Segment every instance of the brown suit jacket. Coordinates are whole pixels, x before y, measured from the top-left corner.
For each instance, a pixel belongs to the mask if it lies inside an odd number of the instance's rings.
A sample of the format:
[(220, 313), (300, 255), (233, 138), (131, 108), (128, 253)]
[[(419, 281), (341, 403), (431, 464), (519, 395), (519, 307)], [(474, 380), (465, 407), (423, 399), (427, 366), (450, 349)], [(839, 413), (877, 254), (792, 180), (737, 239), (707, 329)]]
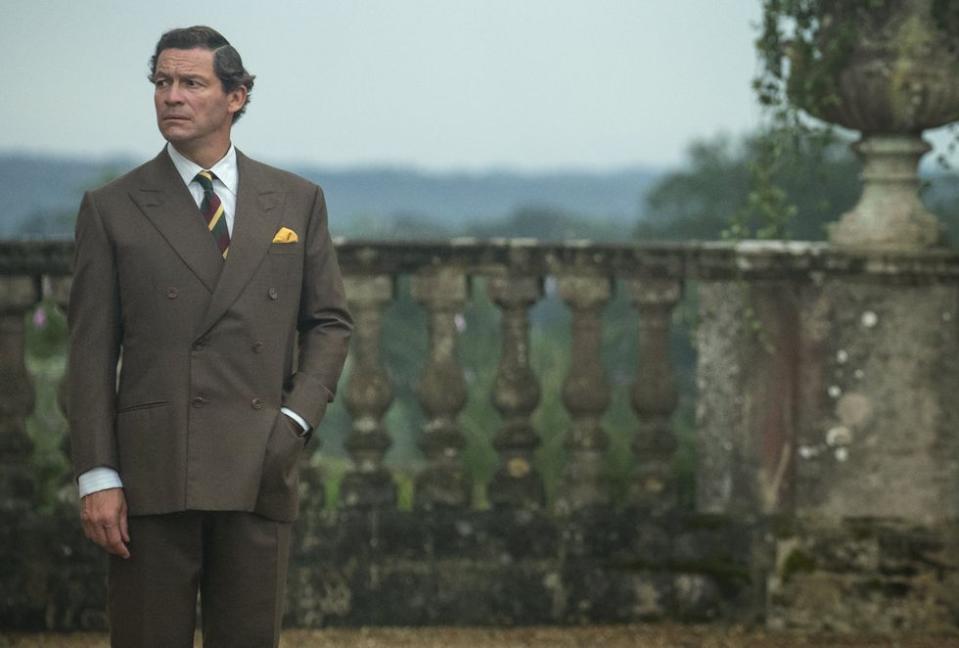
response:
[[(254, 511), (281, 522), (294, 519), (297, 512), (296, 463), (303, 444), (296, 424), (279, 411), (288, 406), (314, 427), (320, 424), (345, 360), (352, 325), (327, 224), (327, 211), (322, 190), (308, 181), (237, 154), (239, 185), (233, 234), (228, 258), (224, 262), (190, 194), (165, 150), (153, 160), (84, 197), (77, 220), (75, 265), (69, 310), (70, 333), (68, 407), (74, 472), (78, 475), (96, 466), (112, 466), (122, 477), (130, 515), (166, 513), (191, 509)], [(294, 231), (299, 239), (292, 243), (272, 243), (281, 226)], [(296, 333), (300, 335), (294, 371)]]

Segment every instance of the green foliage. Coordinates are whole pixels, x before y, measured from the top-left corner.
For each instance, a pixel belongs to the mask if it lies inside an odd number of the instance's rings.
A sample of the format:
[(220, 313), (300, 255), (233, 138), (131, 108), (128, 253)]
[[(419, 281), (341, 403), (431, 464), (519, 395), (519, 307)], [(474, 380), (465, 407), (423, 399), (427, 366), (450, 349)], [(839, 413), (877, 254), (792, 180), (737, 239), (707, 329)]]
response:
[[(875, 31), (885, 23), (897, 2), (890, 0), (762, 0), (762, 18), (759, 36), (755, 43), (761, 66), (753, 86), (760, 104), (769, 111), (777, 127), (793, 127), (804, 123), (798, 110), (804, 110), (819, 118), (839, 102), (839, 73), (850, 59), (863, 31)], [(954, 40), (959, 36), (959, 4), (952, 0), (933, 0), (931, 7), (933, 22), (942, 32)]]
[(787, 555), (780, 568), (780, 577), (783, 582), (789, 582), (796, 574), (805, 574), (814, 572), (817, 568), (817, 563), (816, 558), (799, 549), (794, 549)]
[(855, 49), (863, 26), (874, 30), (885, 21), (892, 2), (888, 0), (860, 0), (841, 2), (829, 0), (762, 0), (762, 19), (759, 36), (755, 43), (760, 62), (759, 72), (753, 81), (753, 88), (766, 116), (766, 124), (758, 138), (750, 163), (751, 190), (743, 208), (735, 213), (730, 226), (723, 234), (728, 239), (759, 238), (788, 238), (788, 223), (802, 212), (783, 183), (789, 177), (794, 161), (810, 156), (820, 157), (837, 142), (834, 127), (817, 119), (834, 120), (840, 100), (839, 78)]
[[(766, 143), (759, 150), (752, 169), (753, 189), (747, 213), (765, 223), (754, 232), (759, 238), (774, 237), (795, 210), (773, 169), (785, 158), (795, 157), (801, 147), (820, 146), (825, 151), (835, 139), (834, 128), (818, 119), (848, 126), (838, 108), (841, 101), (840, 81), (848, 64), (865, 56), (880, 64), (888, 54), (878, 42), (863, 49), (863, 34), (879, 34), (888, 31), (890, 15), (904, 3), (897, 0), (762, 0), (762, 20), (755, 46), (760, 62), (759, 71), (753, 81), (753, 88), (766, 116), (766, 124), (761, 138)], [(952, 44), (959, 40), (959, 4), (953, 0), (931, 0), (932, 23)], [(950, 169), (948, 159), (956, 150), (959, 130), (953, 125), (947, 151), (938, 153), (937, 159), (943, 169)], [(742, 238), (743, 233), (735, 222), (728, 233), (731, 238)]]
[(817, 240), (825, 238), (825, 225), (854, 204), (860, 190), (860, 165), (849, 150), (847, 143), (834, 135), (826, 139), (800, 138), (788, 146), (782, 146), (782, 134), (775, 137), (757, 133), (736, 142), (725, 136), (693, 143), (688, 150), (686, 168), (664, 176), (647, 194), (644, 217), (635, 228), (635, 237), (642, 240), (714, 240), (720, 238), (786, 238)]
[[(645, 215), (634, 228), (634, 236), (640, 240), (701, 240), (757, 238), (774, 238), (804, 240), (825, 240), (826, 225), (835, 221), (855, 204), (861, 190), (861, 164), (849, 149), (848, 142), (831, 133), (822, 140), (799, 137), (794, 144), (772, 153), (766, 149), (777, 146), (777, 140), (768, 140), (760, 133), (735, 141), (723, 136), (689, 146), (686, 167), (664, 176), (651, 187), (642, 210)], [(959, 244), (959, 176), (942, 172), (927, 175), (921, 196), (925, 206), (939, 217), (946, 227), (953, 245)], [(752, 179), (760, 169), (769, 182), (756, 184)]]
[(775, 174), (782, 158), (782, 147), (773, 138), (762, 138), (757, 148), (757, 157), (749, 162), (747, 166), (752, 182), (745, 204), (733, 214), (729, 227), (721, 233), (722, 238), (737, 240), (750, 238), (765, 239), (783, 239), (788, 238), (787, 228), (797, 213), (797, 207), (789, 201), (786, 191), (775, 183)]
[(921, 194), (925, 207), (937, 215), (946, 228), (947, 238), (954, 248), (959, 247), (959, 175), (952, 173), (940, 173), (931, 176), (926, 180)]
[(731, 215), (741, 208), (749, 186), (749, 179), (742, 152), (727, 137), (720, 137), (712, 141), (698, 141), (690, 145), (687, 153), (688, 167), (667, 175), (652, 186), (646, 197), (644, 210), (645, 216), (637, 225), (635, 232), (637, 239), (709, 240), (718, 238)]
[(831, 0), (763, 0), (761, 31), (755, 45), (762, 66), (753, 83), (760, 104), (770, 112), (778, 129), (784, 127), (801, 131), (803, 122), (798, 110), (802, 109), (819, 118), (839, 102), (838, 73), (849, 59), (857, 42), (863, 25), (880, 25), (885, 19), (891, 4), (890, 0), (858, 0), (838, 2)]
[(63, 354), (67, 330), (66, 319), (59, 309), (51, 302), (42, 302), (29, 314), (26, 328), (27, 346), (32, 356), (41, 359), (46, 359)]
[(34, 312), (28, 314), (25, 321), (27, 353), (25, 361), (35, 392), (35, 402), (34, 415), (27, 419), (26, 430), (34, 446), (31, 460), (36, 481), (38, 505), (41, 510), (48, 511), (54, 506), (62, 489), (71, 487), (70, 468), (65, 452), (66, 423), (58, 403), (58, 392), (65, 369), (66, 320), (52, 304), (44, 303)]

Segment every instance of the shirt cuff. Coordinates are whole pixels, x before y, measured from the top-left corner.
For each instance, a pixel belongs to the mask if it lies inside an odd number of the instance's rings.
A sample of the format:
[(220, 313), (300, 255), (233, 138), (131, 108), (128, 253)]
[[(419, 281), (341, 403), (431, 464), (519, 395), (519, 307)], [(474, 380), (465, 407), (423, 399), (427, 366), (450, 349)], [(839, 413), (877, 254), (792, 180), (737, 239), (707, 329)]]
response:
[(310, 425), (299, 415), (292, 410), (285, 407), (281, 407), (280, 411), (284, 414), (295, 421), (302, 429), (305, 435), (310, 431)]
[(81, 498), (98, 491), (114, 488), (123, 488), (122, 481), (117, 471), (109, 467), (96, 467), (80, 475), (78, 479), (78, 483), (79, 497)]

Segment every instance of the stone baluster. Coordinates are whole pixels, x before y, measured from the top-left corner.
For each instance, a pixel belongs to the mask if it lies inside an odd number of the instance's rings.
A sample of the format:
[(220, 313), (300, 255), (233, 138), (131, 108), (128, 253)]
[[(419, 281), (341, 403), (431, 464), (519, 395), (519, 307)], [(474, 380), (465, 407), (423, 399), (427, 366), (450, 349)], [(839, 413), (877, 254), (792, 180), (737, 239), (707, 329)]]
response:
[(340, 506), (347, 508), (391, 507), (396, 505), (397, 490), (391, 475), (383, 464), (384, 456), (392, 442), (382, 420), (393, 399), (393, 392), (390, 378), (380, 359), (380, 347), (383, 312), (394, 296), (394, 285), (392, 277), (385, 275), (368, 276), (346, 276), (344, 280), (349, 305), (355, 321), (355, 330), (351, 347), (352, 367), (344, 402), (353, 420), (352, 430), (344, 444), (353, 461), (353, 467), (345, 476), (340, 486)]
[(672, 461), (678, 444), (672, 429), (671, 418), (678, 403), (678, 393), (669, 352), (671, 313), (681, 297), (682, 286), (679, 280), (667, 279), (636, 279), (627, 281), (633, 302), (639, 313), (638, 363), (637, 378), (632, 391), (632, 404), (639, 420), (632, 446), (636, 459), (636, 466), (629, 488), (629, 499), (632, 504), (652, 512), (664, 512), (675, 508), (677, 497)]
[(466, 441), (457, 419), (467, 400), (467, 387), (457, 353), (457, 336), (456, 315), (461, 313), (468, 295), (467, 279), (460, 271), (450, 270), (412, 276), (411, 289), (413, 297), (427, 309), (429, 317), (429, 357), (417, 387), (418, 398), (428, 418), (419, 445), (430, 464), (416, 477), (414, 499), (416, 508), (431, 508), (436, 506), (468, 507), (471, 494), (471, 481), (459, 455)]
[(540, 400), (540, 386), (530, 365), (528, 309), (542, 296), (542, 282), (540, 278), (506, 276), (489, 279), (488, 290), (490, 297), (502, 311), (502, 353), (492, 393), (492, 402), (504, 420), (492, 443), (500, 456), (500, 465), (489, 486), (489, 499), (496, 507), (541, 507), (545, 502), (545, 492), (541, 476), (532, 464), (533, 454), (540, 441), (530, 419)]
[(571, 275), (558, 278), (559, 293), (572, 311), (571, 365), (563, 386), (562, 399), (573, 420), (565, 441), (568, 458), (556, 504), (557, 511), (564, 513), (592, 506), (609, 505), (609, 485), (604, 477), (604, 454), (609, 444), (608, 436), (600, 424), (600, 419), (610, 404), (610, 389), (601, 360), (602, 311), (611, 296), (611, 283), (608, 277), (575, 276)]
[(0, 281), (0, 494), (0, 512), (23, 512), (32, 508), (35, 491), (35, 482), (30, 461), (33, 445), (26, 431), (26, 418), (34, 411), (35, 391), (25, 363), (26, 337), (25, 319), (28, 311), (39, 301), (39, 284), (33, 277), (15, 276), (1, 276)]

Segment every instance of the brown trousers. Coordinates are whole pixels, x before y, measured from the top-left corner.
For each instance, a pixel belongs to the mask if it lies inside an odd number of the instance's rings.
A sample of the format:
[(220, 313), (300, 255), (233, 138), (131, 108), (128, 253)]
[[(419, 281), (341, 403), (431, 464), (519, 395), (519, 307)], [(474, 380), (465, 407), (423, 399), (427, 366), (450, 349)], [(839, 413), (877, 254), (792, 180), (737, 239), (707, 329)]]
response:
[(244, 512), (189, 511), (162, 515), (135, 516), (129, 517), (130, 559), (110, 556), (109, 579), (109, 613), (112, 648), (193, 648), (196, 623), (197, 593), (200, 593), (203, 642), (204, 648), (266, 648), (278, 645), (281, 626), (289, 552), (291, 525)]

